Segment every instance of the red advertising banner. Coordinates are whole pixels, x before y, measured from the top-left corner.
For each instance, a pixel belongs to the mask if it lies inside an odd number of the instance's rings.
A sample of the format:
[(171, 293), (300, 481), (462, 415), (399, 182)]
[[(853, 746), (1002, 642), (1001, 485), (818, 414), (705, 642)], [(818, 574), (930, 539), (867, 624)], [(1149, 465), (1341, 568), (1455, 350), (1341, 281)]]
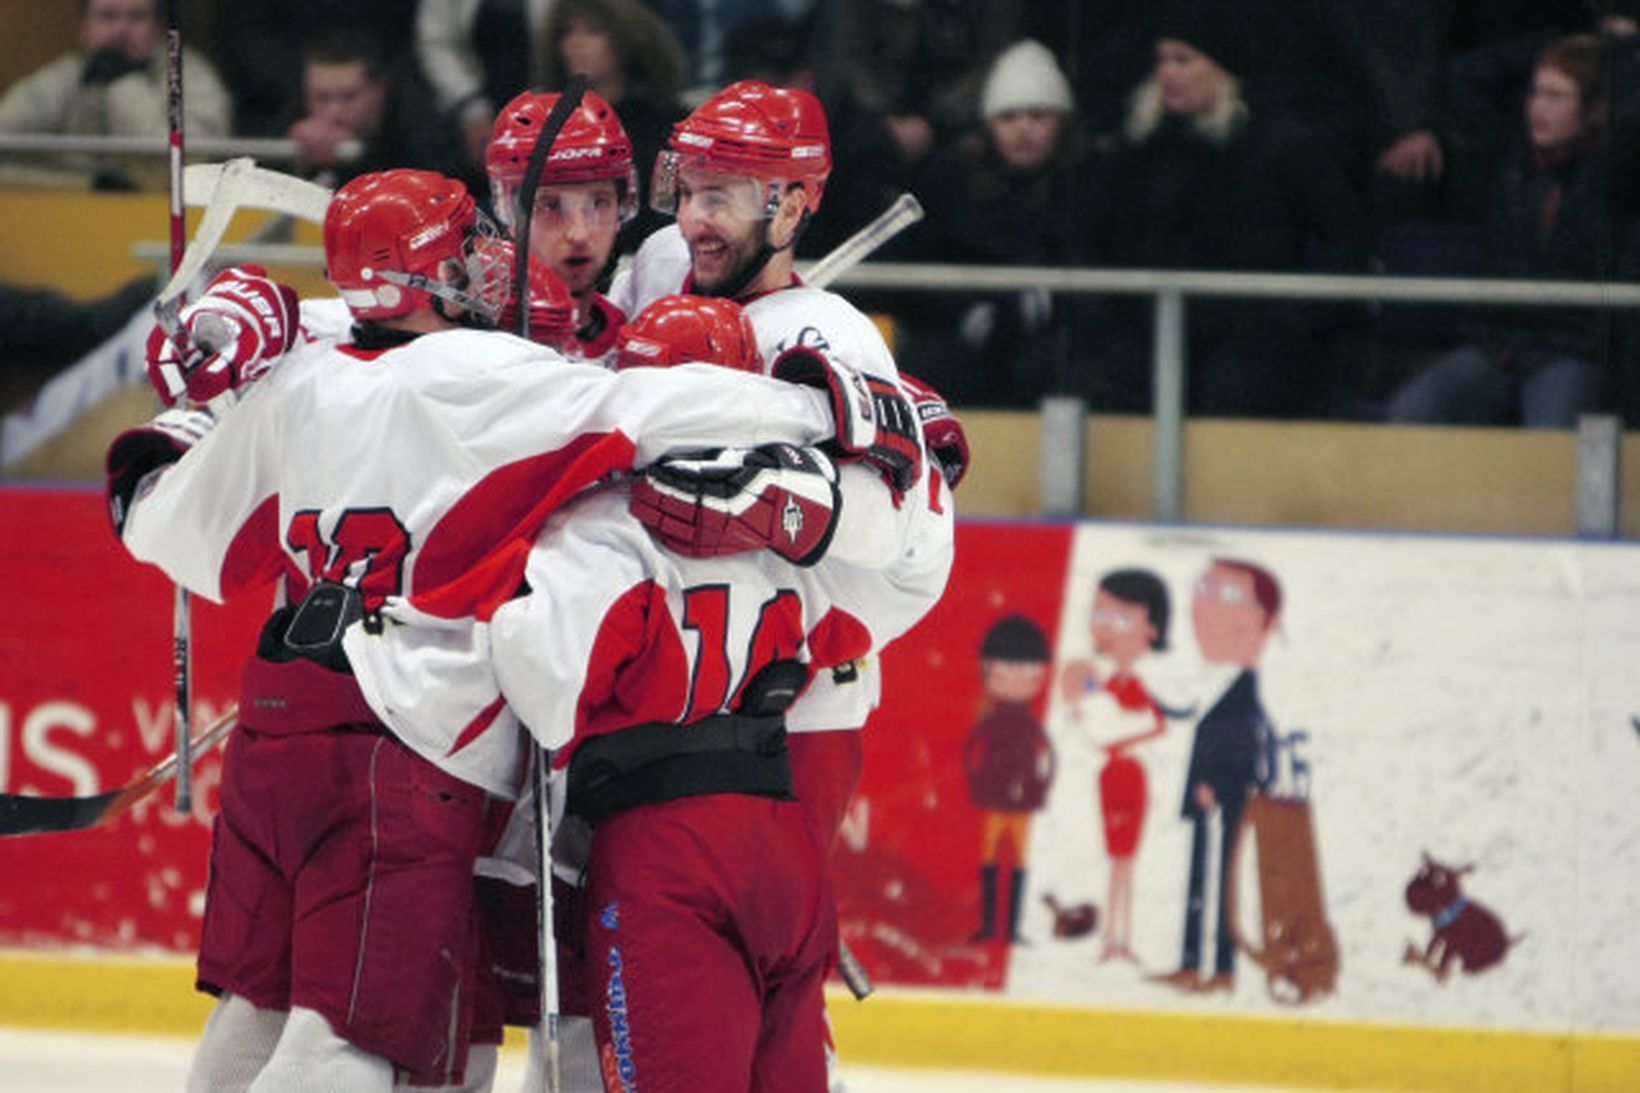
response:
[[(1054, 633), (1073, 527), (970, 523), (959, 528), (956, 567), (944, 602), (884, 657), (884, 702), (868, 728), (866, 769), (835, 859), (846, 938), (884, 982), (1001, 985), (1007, 956), (1005, 920), (988, 939), (970, 940), (981, 918), (987, 813), (974, 802), (964, 765), (966, 744), (978, 724), (1001, 705), (982, 677), (980, 648), (1003, 619), (1014, 633)], [(54, 796), (90, 795), (122, 785), (173, 751), (172, 586), (157, 570), (130, 560), (113, 537), (98, 492), (13, 488), (0, 491), (0, 606), (0, 791)], [(89, 832), (0, 837), (0, 946), (88, 945), (190, 952), (196, 948), (220, 750), (200, 758), (195, 769), (195, 813), (176, 816), (169, 786), (126, 817)], [(194, 719), (198, 727), (237, 697), (237, 673), (271, 601), (271, 590), (223, 607), (194, 599)], [(995, 904), (1005, 913), (1013, 843), (999, 839)], [(1023, 707), (1040, 723), (1047, 687), (1039, 680)]]
[[(89, 795), (117, 788), (175, 749), (171, 584), (157, 570), (131, 560), (110, 530), (100, 491), (0, 489), (0, 758), (0, 790), (52, 796)], [(189, 817), (174, 814), (170, 787), (104, 829), (0, 838), (0, 946), (83, 944), (189, 952), (196, 948), (220, 750), (200, 758), (195, 770), (195, 810)], [(239, 664), (252, 647), (272, 592), (224, 608), (193, 598), (193, 712), (196, 728), (224, 709), (237, 696)]]
[[(1057, 629), (1074, 526), (966, 523), (958, 527), (956, 563), (942, 603), (883, 656), (884, 700), (867, 727), (864, 773), (833, 858), (843, 938), (878, 981), (909, 985), (1003, 986), (1008, 959), (1008, 888), (1021, 861), (1025, 835), (977, 803), (1000, 764), (986, 760), (980, 742), (992, 728), (1019, 729), (1022, 740), (1041, 733), (1047, 700), (1052, 637)], [(984, 930), (986, 900), (990, 902), (991, 930)]]

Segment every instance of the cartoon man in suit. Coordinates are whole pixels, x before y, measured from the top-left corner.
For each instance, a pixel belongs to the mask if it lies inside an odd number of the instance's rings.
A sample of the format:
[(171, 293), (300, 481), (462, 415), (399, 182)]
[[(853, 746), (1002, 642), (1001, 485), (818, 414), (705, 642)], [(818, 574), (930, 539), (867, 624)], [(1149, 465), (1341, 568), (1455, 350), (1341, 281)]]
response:
[[(1191, 855), (1180, 969), (1157, 980), (1183, 990), (1199, 992), (1229, 991), (1234, 985), (1235, 949), (1224, 892), (1231, 851), (1248, 795), (1256, 785), (1259, 754), (1269, 727), (1257, 690), (1257, 669), (1268, 638), (1279, 620), (1282, 596), (1279, 583), (1267, 569), (1242, 559), (1215, 558), (1195, 587), (1192, 602), (1192, 623), (1203, 658), (1209, 663), (1232, 665), (1240, 669), (1232, 684), (1199, 721), (1195, 731), (1181, 815), (1192, 823)], [(1210, 978), (1202, 975), (1206, 877), (1209, 851), (1217, 849), (1219, 882), (1216, 888), (1214, 964)], [(1210, 818), (1217, 809), (1220, 819), (1216, 848), (1211, 846)]]

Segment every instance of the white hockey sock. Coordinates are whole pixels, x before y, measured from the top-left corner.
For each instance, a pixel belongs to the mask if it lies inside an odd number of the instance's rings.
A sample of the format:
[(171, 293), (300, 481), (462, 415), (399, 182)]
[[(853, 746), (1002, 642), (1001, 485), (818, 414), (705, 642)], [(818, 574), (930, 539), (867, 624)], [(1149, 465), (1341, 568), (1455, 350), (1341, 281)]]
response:
[(326, 1019), (315, 1011), (297, 1007), (292, 1009), (274, 1054), (250, 1088), (250, 1093), (391, 1093), (394, 1083), (394, 1066), (388, 1060), (366, 1052), (336, 1035)]
[(274, 1052), (286, 1020), (286, 1011), (259, 1009), (239, 996), (224, 994), (217, 1002), (207, 1020), (202, 1037), (191, 1061), (185, 1089), (190, 1093), (245, 1093)]

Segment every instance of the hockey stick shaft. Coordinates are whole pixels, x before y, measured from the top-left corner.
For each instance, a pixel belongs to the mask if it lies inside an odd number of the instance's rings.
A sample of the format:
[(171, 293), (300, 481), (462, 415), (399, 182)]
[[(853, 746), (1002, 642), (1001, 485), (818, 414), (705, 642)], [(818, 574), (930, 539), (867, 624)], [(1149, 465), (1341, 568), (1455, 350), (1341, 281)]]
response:
[[(41, 797), (22, 794), (0, 794), (0, 836), (85, 830), (104, 824), (127, 812), (175, 778), (182, 764), (180, 752), (173, 752), (134, 780), (115, 790), (87, 797)], [(238, 706), (231, 706), (190, 739), (190, 750), (194, 756), (206, 753), (224, 739), (237, 725)]]
[(839, 941), (839, 953), (838, 968), (840, 977), (856, 999), (863, 1000), (875, 990), (873, 981), (865, 968), (845, 942)]
[[(184, 107), (180, 0), (166, 0), (167, 111), (169, 146), (171, 280), (176, 281), (184, 263), (186, 232), (183, 176), (184, 152)], [(173, 635), (175, 722), (177, 756), (181, 776), (177, 781), (174, 802), (175, 812), (186, 815), (192, 812), (191, 745), (191, 598), (187, 589), (179, 584), (174, 590)]]
[(559, 1024), (560, 1003), (554, 914), (551, 805), (550, 794), (550, 752), (538, 746), (534, 751), (533, 776), (534, 804), (537, 838), (537, 905), (540, 951), (539, 963), (542, 1025), (537, 1036), (545, 1093), (562, 1093), (561, 1046)]
[(514, 240), (515, 266), (513, 273), (513, 299), (518, 301), (519, 334), (527, 339), (530, 332), (530, 320), (528, 262), (535, 198), (552, 147), (559, 133), (573, 111), (579, 107), (588, 86), (588, 77), (576, 73), (570, 79), (544, 121), (533, 148), (518, 192), (517, 229)]
[(815, 288), (826, 288), (906, 228), (923, 218), (924, 210), (913, 194), (903, 192), (884, 212), (811, 266), (803, 279), (805, 285)]

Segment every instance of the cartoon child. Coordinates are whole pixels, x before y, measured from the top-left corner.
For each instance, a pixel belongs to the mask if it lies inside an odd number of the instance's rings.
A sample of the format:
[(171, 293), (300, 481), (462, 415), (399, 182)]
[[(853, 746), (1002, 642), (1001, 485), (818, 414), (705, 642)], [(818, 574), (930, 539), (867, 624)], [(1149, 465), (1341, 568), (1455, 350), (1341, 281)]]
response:
[(1155, 574), (1139, 568), (1112, 571), (1099, 580), (1092, 605), (1091, 630), (1095, 654), (1112, 662), (1115, 671), (1102, 682), (1092, 661), (1076, 661), (1066, 666), (1060, 681), (1074, 717), (1081, 718), (1081, 700), (1100, 689), (1113, 700), (1119, 725), (1112, 739), (1095, 740), (1108, 757), (1097, 782), (1106, 849), (1111, 860), (1105, 938), (1100, 960), (1122, 959), (1138, 963), (1131, 946), (1134, 865), (1149, 801), (1145, 769), (1131, 753), (1133, 748), (1164, 733), (1167, 710), (1152, 698), (1134, 668), (1145, 653), (1166, 651), (1171, 608), (1166, 586)]
[(1005, 839), (1011, 843), (1014, 863), (1009, 883), (1008, 937), (1011, 942), (1023, 941), (1018, 932), (1025, 878), (1027, 838), (1032, 813), (1043, 806), (1054, 772), (1054, 755), (1047, 733), (1032, 706), (1047, 682), (1051, 657), (1045, 632), (1031, 620), (1015, 615), (1000, 619), (984, 636), (980, 650), (982, 679), (989, 707), (974, 726), (965, 745), (964, 768), (972, 799), (984, 813), (981, 843), (981, 924), (971, 940), (980, 941), (996, 936), (999, 852)]

